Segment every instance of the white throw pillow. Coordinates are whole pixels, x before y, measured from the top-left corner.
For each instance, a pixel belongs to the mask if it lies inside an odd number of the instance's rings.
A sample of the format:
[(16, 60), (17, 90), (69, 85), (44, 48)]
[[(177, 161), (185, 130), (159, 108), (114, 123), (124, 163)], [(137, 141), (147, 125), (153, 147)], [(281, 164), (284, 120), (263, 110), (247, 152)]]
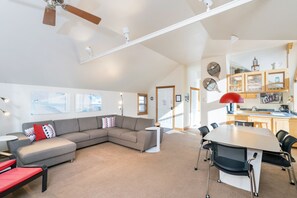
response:
[(105, 117), (103, 118), (102, 119), (102, 128), (107, 128), (108, 124), (107, 122), (107, 118)]
[(115, 127), (115, 117), (109, 117), (105, 118), (107, 119), (107, 126), (108, 128)]
[(102, 128), (108, 128), (115, 127), (115, 117), (106, 117), (102, 118)]
[(50, 124), (45, 124), (47, 125), (43, 125), (42, 127), (45, 135), (47, 139), (55, 137), (56, 135), (55, 131), (52, 125)]
[(32, 143), (35, 139), (36, 138), (35, 134), (34, 129), (32, 126), (31, 128), (25, 129), (24, 132), (25, 136), (29, 138)]

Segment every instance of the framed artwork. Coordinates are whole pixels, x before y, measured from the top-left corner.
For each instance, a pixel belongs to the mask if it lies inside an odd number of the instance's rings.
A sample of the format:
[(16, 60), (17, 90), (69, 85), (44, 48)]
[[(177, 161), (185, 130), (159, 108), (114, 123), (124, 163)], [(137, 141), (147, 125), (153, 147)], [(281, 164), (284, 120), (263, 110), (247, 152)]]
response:
[(53, 92), (37, 91), (31, 93), (31, 113), (32, 115), (51, 114), (56, 114), (69, 112), (69, 95), (65, 93), (57, 92)]
[(283, 102), (283, 93), (260, 93), (260, 100), (261, 104), (282, 104)]
[(181, 95), (176, 95), (176, 102), (181, 102)]
[(76, 112), (90, 112), (101, 111), (102, 109), (102, 100), (101, 96), (94, 94), (76, 94), (75, 101), (75, 106)]

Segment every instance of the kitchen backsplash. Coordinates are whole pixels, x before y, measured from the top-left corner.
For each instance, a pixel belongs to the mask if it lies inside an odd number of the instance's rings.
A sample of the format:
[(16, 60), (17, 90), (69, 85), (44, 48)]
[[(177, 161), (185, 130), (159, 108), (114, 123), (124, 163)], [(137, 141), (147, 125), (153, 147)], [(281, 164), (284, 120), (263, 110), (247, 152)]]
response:
[[(252, 108), (254, 106), (258, 109), (270, 109), (279, 110), (279, 108), (281, 104), (266, 104), (261, 103), (260, 98), (260, 94), (257, 94), (257, 98), (255, 99), (244, 99), (244, 103), (240, 104), (237, 104), (241, 107), (239, 108)], [(287, 102), (289, 95), (289, 93), (288, 92), (284, 92), (283, 95), (283, 102), (282, 104), (288, 104), (291, 110), (293, 110), (293, 104), (289, 104)]]

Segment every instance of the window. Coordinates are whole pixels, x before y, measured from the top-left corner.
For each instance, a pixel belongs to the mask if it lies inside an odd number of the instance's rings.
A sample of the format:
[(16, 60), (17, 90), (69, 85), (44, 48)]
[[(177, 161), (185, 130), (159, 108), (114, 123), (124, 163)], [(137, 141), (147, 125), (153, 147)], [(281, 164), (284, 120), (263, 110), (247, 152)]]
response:
[(142, 94), (138, 93), (137, 97), (138, 111), (138, 115), (144, 115), (148, 114), (147, 107), (148, 100), (147, 98), (147, 94)]

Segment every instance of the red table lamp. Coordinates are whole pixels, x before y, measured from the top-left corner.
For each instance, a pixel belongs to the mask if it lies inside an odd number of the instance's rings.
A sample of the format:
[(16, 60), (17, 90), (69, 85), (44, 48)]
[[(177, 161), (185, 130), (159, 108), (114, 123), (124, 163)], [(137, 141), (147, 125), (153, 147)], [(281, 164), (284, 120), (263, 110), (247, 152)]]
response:
[(220, 103), (229, 103), (230, 105), (230, 107), (229, 110), (227, 105), (227, 111), (229, 114), (233, 114), (234, 112), (233, 103), (244, 103), (244, 99), (238, 94), (236, 93), (231, 92), (224, 94), (220, 99)]

